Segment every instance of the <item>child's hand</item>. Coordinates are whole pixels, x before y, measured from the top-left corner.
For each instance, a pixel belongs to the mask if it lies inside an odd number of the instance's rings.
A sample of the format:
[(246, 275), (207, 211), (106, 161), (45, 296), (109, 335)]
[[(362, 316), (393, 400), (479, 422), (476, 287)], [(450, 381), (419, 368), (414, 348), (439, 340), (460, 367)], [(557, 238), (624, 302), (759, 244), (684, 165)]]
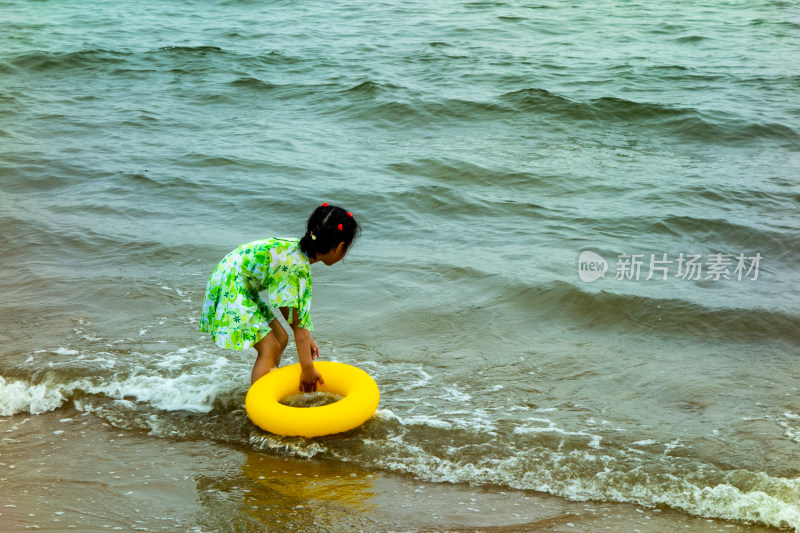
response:
[(318, 371), (313, 367), (310, 368), (301, 372), (300, 388), (301, 392), (316, 392), (317, 388), (317, 382), (319, 382), (319, 386), (324, 386), (324, 381)]
[(314, 341), (312, 337), (311, 342), (311, 354), (312, 360), (313, 360), (319, 357), (319, 348), (315, 341)]

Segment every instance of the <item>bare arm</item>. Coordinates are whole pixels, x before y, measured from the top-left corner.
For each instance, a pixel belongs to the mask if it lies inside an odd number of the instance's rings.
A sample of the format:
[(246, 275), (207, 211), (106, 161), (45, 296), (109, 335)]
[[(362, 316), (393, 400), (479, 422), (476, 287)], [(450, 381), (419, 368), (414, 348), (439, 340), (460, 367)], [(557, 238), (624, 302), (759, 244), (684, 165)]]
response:
[[(293, 319), (289, 325), (293, 331), (295, 342), (297, 348), (299, 361), (302, 370), (299, 389), (303, 392), (314, 392), (317, 388), (317, 382), (320, 386), (325, 385), (322, 377), (313, 365), (313, 359), (319, 356), (319, 350), (308, 329), (299, 327), (298, 313), (298, 309), (291, 309)], [(288, 317), (290, 308), (286, 307), (280, 307), (281, 312), (288, 322)]]

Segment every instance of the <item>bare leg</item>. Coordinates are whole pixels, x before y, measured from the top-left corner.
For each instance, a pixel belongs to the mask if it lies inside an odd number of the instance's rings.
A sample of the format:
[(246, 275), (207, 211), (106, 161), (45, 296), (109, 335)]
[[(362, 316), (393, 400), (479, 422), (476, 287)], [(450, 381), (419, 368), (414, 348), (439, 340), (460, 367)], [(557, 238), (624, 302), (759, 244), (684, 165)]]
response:
[(272, 369), (278, 366), (280, 361), (281, 356), (287, 345), (288, 341), (288, 335), (276, 318), (270, 324), (271, 332), (260, 341), (254, 345), (258, 354), (251, 373), (251, 384), (267, 373)]

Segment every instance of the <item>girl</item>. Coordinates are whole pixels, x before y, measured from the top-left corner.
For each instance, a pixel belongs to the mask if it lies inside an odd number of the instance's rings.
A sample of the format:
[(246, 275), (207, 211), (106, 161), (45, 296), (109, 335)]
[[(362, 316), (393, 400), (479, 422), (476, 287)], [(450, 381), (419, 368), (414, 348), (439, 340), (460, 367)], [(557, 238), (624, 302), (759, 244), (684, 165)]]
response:
[[(339, 262), (346, 254), (361, 228), (351, 214), (340, 207), (330, 206), (326, 202), (317, 208), (308, 219), (306, 234), (300, 239), (265, 239), (242, 245), (231, 252), (216, 266), (208, 281), (203, 311), (200, 321), (200, 330), (210, 333), (216, 344), (223, 348), (241, 350), (254, 347), (258, 353), (251, 374), (251, 384), (277, 366), (288, 341), (288, 335), (269, 307), (278, 308), (292, 329), (302, 370), (299, 389), (303, 392), (314, 392), (324, 381), (312, 362), (319, 356), (319, 348), (310, 335), (313, 326), (309, 315), (312, 289), (310, 265), (319, 261), (329, 266)], [(269, 305), (260, 298), (258, 292), (267, 290)]]

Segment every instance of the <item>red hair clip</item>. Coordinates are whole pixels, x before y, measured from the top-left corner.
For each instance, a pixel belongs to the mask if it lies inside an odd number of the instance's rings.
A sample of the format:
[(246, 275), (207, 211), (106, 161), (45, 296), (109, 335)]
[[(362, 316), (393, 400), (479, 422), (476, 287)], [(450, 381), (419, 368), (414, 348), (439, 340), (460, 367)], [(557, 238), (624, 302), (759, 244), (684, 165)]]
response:
[(342, 224), (338, 224), (338, 230), (341, 231), (343, 230), (343, 226)]
[(326, 203), (325, 201), (322, 205), (322, 207), (327, 207), (328, 205), (327, 201)]

